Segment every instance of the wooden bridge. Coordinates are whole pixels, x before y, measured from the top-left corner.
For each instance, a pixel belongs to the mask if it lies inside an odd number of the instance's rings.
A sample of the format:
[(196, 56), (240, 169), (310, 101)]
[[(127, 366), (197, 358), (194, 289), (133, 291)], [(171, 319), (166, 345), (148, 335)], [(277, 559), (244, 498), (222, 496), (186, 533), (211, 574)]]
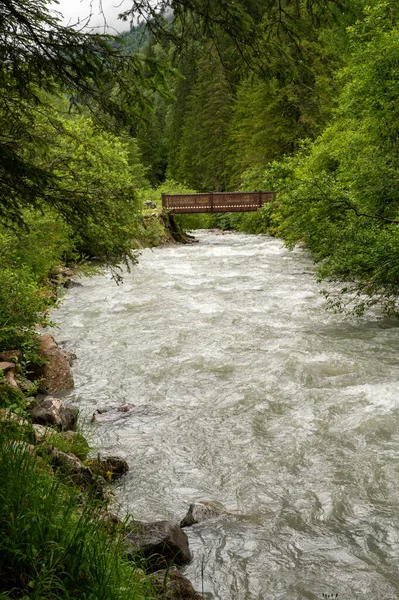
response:
[(256, 211), (265, 204), (274, 200), (275, 193), (268, 191), (257, 191), (253, 192), (215, 192), (192, 194), (162, 194), (162, 207), (176, 214), (189, 213), (211, 213)]

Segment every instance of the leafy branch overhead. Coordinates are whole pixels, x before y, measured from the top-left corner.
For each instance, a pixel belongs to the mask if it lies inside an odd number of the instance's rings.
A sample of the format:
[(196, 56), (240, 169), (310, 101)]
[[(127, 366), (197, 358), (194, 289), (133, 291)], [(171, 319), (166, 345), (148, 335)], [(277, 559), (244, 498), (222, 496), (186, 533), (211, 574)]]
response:
[(31, 151), (32, 145), (43, 148), (52, 144), (49, 139), (43, 140), (36, 125), (44, 114), (55, 135), (59, 135), (58, 125), (51, 118), (53, 97), (64, 95), (68, 98), (69, 110), (83, 110), (102, 126), (113, 129), (128, 126), (143, 118), (149, 105), (148, 95), (151, 91), (162, 89), (162, 94), (167, 94), (166, 75), (158, 69), (153, 69), (151, 78), (146, 75), (146, 61), (138, 55), (124, 56), (111, 45), (112, 36), (89, 33), (61, 25), (59, 17), (49, 11), (47, 0), (1, 0), (0, 37), (0, 84), (2, 91), (0, 100), (0, 217), (3, 222), (24, 223), (23, 211), (27, 206), (40, 207), (44, 204), (58, 211), (69, 221), (89, 214), (96, 219), (94, 207), (83, 199), (84, 187), (79, 190), (66, 189), (60, 182), (59, 176), (44, 163), (36, 160), (36, 150)]

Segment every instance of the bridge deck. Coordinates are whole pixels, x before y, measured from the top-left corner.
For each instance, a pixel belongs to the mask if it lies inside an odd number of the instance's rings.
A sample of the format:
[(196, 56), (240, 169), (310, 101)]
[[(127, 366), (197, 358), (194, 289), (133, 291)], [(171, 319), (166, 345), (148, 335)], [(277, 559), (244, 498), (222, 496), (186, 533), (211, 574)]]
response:
[(162, 204), (164, 208), (178, 214), (187, 213), (208, 213), (231, 212), (239, 212), (256, 211), (265, 204), (274, 200), (274, 192), (257, 191), (255, 192), (215, 192), (192, 194), (162, 194)]

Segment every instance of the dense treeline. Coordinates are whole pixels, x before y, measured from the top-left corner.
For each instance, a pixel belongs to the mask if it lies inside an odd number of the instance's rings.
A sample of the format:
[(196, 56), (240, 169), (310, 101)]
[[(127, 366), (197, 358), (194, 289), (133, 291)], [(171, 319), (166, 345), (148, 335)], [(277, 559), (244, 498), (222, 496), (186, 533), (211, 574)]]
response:
[(270, 232), (283, 237), (289, 245), (304, 241), (319, 264), (320, 277), (347, 283), (330, 302), (337, 309), (344, 306), (360, 314), (367, 305), (377, 303), (390, 312), (397, 312), (398, 277), (398, 138), (397, 133), (399, 93), (398, 5), (390, 0), (349, 0), (345, 2), (311, 3), (297, 0), (275, 3), (257, 2), (256, 6), (243, 1), (235, 4), (237, 11), (244, 11), (247, 19), (242, 36), (229, 37), (223, 23), (185, 12), (180, 13), (167, 35), (153, 37), (143, 50), (170, 62), (182, 76), (170, 79), (175, 103), (157, 102), (149, 130), (144, 127), (142, 140), (151, 139), (152, 150), (162, 168), (152, 174), (153, 185), (166, 177), (197, 190), (275, 189), (280, 193), (273, 211), (269, 206), (256, 215), (182, 218), (187, 226), (219, 225), (254, 232)]

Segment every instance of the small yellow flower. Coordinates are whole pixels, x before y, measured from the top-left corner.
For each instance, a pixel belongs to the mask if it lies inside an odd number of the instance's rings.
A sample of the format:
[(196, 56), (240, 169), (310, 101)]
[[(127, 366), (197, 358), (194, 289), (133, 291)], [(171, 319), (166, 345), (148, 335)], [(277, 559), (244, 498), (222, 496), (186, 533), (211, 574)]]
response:
[(112, 476), (112, 471), (107, 471), (105, 475), (108, 480), (111, 480)]

